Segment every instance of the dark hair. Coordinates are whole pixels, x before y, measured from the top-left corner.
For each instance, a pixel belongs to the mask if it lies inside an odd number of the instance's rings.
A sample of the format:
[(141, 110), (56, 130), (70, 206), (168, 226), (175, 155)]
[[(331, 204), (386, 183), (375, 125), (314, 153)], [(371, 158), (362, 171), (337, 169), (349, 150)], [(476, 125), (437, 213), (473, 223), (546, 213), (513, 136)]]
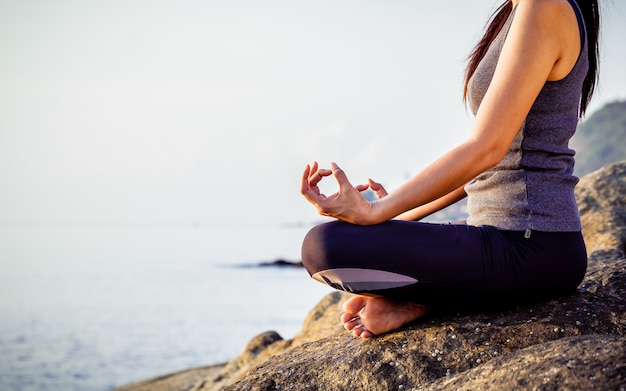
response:
[[(587, 34), (588, 49), (589, 69), (583, 84), (579, 112), (579, 117), (583, 116), (592, 97), (598, 80), (599, 54), (599, 32), (600, 18), (598, 4), (598, 0), (575, 0), (582, 12)], [(463, 96), (465, 102), (467, 98), (467, 94), (468, 82), (476, 70), (480, 62), (484, 57), (489, 47), (500, 31), (511, 13), (513, 8), (511, 0), (507, 0), (498, 7), (491, 17), (484, 35), (474, 48), (468, 57), (468, 65), (466, 69)]]

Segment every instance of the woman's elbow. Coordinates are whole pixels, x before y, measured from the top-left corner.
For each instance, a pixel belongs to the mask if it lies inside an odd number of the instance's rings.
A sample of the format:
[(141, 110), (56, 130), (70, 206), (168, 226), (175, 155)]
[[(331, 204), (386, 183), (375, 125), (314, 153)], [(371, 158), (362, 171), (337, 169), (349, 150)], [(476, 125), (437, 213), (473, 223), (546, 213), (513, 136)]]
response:
[(495, 147), (486, 151), (482, 156), (481, 160), (480, 165), (483, 171), (490, 169), (499, 164), (505, 156), (508, 149), (504, 149), (500, 147)]
[(486, 142), (472, 138), (469, 142), (471, 146), (473, 158), (473, 167), (475, 167), (477, 172), (482, 172), (496, 166), (505, 156), (508, 150), (508, 146), (505, 146), (500, 143), (492, 142)]

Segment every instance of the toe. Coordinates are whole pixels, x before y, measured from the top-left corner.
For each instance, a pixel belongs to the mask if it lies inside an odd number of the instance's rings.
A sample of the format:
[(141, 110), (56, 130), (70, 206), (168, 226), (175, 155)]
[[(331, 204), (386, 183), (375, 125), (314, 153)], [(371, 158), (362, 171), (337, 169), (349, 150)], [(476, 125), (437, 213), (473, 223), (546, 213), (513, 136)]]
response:
[(348, 312), (341, 314), (341, 318), (340, 318), (342, 323), (346, 323), (358, 316), (357, 315), (353, 313), (346, 313)]
[(374, 334), (367, 330), (363, 330), (360, 335), (361, 338), (366, 339), (372, 338), (374, 335)]
[(357, 314), (363, 309), (367, 301), (367, 297), (363, 296), (355, 296), (345, 301), (343, 305), (343, 309), (346, 313)]
[(353, 317), (344, 322), (344, 328), (347, 330), (352, 330), (361, 327), (363, 327), (361, 320), (359, 317)]
[(352, 331), (354, 336), (356, 337), (360, 337), (366, 330), (363, 325), (359, 325), (359, 326), (354, 328)]

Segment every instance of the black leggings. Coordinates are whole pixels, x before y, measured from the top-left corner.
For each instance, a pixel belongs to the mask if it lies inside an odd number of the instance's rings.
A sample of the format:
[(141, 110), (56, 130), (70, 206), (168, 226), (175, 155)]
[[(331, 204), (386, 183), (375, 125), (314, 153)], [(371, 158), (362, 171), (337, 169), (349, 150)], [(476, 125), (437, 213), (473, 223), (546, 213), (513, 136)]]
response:
[(524, 231), (507, 231), (488, 226), (472, 226), (456, 224), (437, 224), (402, 221), (389, 221), (375, 226), (360, 226), (338, 221), (317, 225), (308, 232), (302, 245), (302, 262), (312, 277), (337, 289), (358, 294), (385, 296), (390, 298), (449, 308), (480, 308), (516, 305), (556, 297), (574, 291), (583, 279), (587, 264), (586, 250), (581, 232), (548, 232), (532, 231), (527, 239)]

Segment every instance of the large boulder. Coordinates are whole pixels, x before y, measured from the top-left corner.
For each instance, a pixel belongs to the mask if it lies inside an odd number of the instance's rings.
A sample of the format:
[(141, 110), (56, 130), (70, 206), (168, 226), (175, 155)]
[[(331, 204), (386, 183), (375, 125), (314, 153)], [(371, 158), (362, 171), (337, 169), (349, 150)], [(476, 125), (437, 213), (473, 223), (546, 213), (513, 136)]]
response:
[(472, 389), (491, 390), (542, 389), (626, 390), (626, 250), (626, 161), (594, 172), (581, 180), (576, 192), (579, 202), (590, 261), (586, 277), (578, 291), (568, 296), (540, 304), (524, 306), (505, 311), (460, 314), (432, 315), (394, 332), (367, 340), (355, 338), (338, 323), (342, 303), (350, 296), (339, 292), (328, 294), (308, 315), (299, 334), (291, 340), (284, 340), (274, 332), (262, 333), (249, 343), (242, 355), (224, 365), (215, 368), (202, 379), (169, 388), (157, 378), (141, 384), (151, 384), (153, 390), (190, 390), (199, 391), (222, 390), (447, 390)]
[(606, 166), (599, 170), (591, 173), (582, 178), (576, 188), (576, 196), (583, 226), (583, 231), (588, 253), (595, 257), (626, 258), (626, 161)]
[[(581, 389), (618, 389), (626, 385), (626, 304), (623, 299), (626, 292), (626, 259), (591, 263), (587, 278), (579, 291), (570, 296), (544, 303), (503, 312), (440, 316), (424, 319), (398, 331), (369, 340), (356, 339), (343, 330), (328, 330), (327, 323), (338, 324), (339, 305), (348, 295), (337, 293), (329, 295), (315, 311), (322, 315), (310, 317), (303, 327), (303, 333), (312, 336), (325, 329), (331, 332), (321, 338), (308, 342), (294, 338), (290, 347), (279, 354), (271, 344), (267, 347), (269, 355), (250, 367), (248, 371), (236, 373), (226, 390), (273, 390), (284, 389), (337, 390), (360, 389), (367, 390), (416, 389), (450, 390), (465, 389)], [(194, 390), (218, 390), (224, 386), (223, 377), (218, 384), (208, 378)]]

